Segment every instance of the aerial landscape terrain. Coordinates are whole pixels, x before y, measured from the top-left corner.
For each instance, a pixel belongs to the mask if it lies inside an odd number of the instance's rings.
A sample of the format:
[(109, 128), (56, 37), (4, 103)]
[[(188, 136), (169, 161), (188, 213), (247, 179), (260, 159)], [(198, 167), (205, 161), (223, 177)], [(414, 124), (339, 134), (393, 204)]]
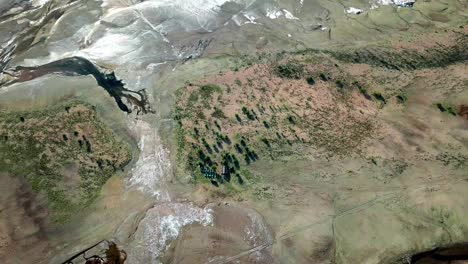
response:
[(115, 264), (225, 264), (229, 263), (396, 264), (468, 264), (468, 0), (0, 0), (0, 263)]

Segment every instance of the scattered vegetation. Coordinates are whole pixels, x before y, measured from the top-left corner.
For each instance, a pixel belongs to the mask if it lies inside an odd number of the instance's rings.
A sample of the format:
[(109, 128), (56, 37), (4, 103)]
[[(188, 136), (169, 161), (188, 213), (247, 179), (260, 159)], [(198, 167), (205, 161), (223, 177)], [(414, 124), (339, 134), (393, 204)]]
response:
[(357, 82), (354, 82), (354, 84), (358, 89), (361, 94), (368, 100), (372, 100), (372, 98), (369, 94), (366, 88), (365, 88)]
[(443, 112), (447, 112), (454, 116), (457, 116), (457, 113), (452, 106), (440, 103), (437, 103), (436, 106), (439, 110), (439, 111)]
[(280, 65), (277, 66), (275, 71), (278, 76), (282, 78), (295, 79), (301, 79), (304, 73), (304, 67), (303, 65), (296, 62), (288, 62), (288, 63)]
[(0, 173), (6, 173), (11, 175), (25, 178), (35, 192), (45, 195), (52, 210), (52, 216), (55, 221), (60, 223), (66, 221), (70, 215), (89, 205), (98, 194), (100, 189), (110, 176), (127, 164), (131, 158), (131, 154), (127, 145), (116, 139), (109, 129), (100, 121), (96, 113), (90, 105), (76, 102), (66, 104), (36, 112), (0, 112), (0, 133), (2, 140), (0, 140)]
[(401, 94), (402, 95), (397, 95), (396, 97), (399, 103), (405, 103), (407, 101), (407, 97), (405, 95)]
[(344, 83), (340, 80), (336, 80), (335, 83), (337, 86), (337, 87), (341, 89), (345, 87)]
[(376, 92), (374, 93), (373, 94), (374, 98), (375, 98), (379, 101), (384, 104), (388, 103), (387, 102), (385, 98), (381, 93), (377, 92)]
[(315, 81), (313, 77), (308, 77), (306, 80), (308, 84), (312, 86), (313, 85), (315, 84)]
[[(224, 184), (245, 184), (247, 178), (245, 173), (250, 165), (260, 159), (272, 159), (295, 152), (303, 144), (327, 150), (330, 155), (341, 155), (353, 152), (373, 132), (373, 124), (368, 119), (357, 118), (363, 115), (350, 104), (348, 95), (353, 89), (341, 89), (348, 86), (348, 82), (353, 83), (349, 88), (357, 88), (368, 100), (372, 99), (364, 87), (357, 82), (348, 81), (351, 77), (345, 74), (332, 63), (330, 68), (320, 68), (314, 72), (306, 68), (304, 63), (292, 60), (279, 65), (274, 64), (262, 73), (271, 75), (262, 80), (259, 74), (262, 68), (255, 69), (255, 75), (245, 76), (240, 70), (232, 80), (220, 82), (224, 86), (232, 88), (229, 94), (224, 94), (221, 88), (215, 84), (187, 87), (179, 92), (176, 116), (179, 125), (176, 135), (179, 141), (180, 164), (185, 164), (185, 170), (191, 172), (195, 179), (217, 186)], [(315, 104), (314, 100), (300, 83), (298, 88), (286, 84), (282, 95), (278, 87), (269, 87), (266, 81), (272, 78), (271, 74), (275, 75), (287, 82), (291, 79), (304, 80), (304, 84), (316, 85), (315, 77), (322, 80), (321, 86), (328, 86), (324, 96), (332, 96), (328, 99), (336, 103), (329, 105)], [(331, 77), (338, 75), (340, 79)], [(199, 98), (196, 102), (193, 98)]]
[(222, 90), (219, 86), (212, 84), (208, 84), (200, 87), (199, 92), (200, 96), (205, 99), (210, 98), (211, 98), (212, 94), (216, 92), (220, 93)]
[(321, 80), (325, 82), (328, 81), (328, 77), (323, 73), (320, 73), (319, 76)]
[(255, 120), (256, 118), (255, 114), (254, 113), (252, 109), (252, 111), (246, 108), (247, 107), (242, 107), (242, 113), (250, 120)]
[(446, 112), (448, 110), (441, 104), (443, 103), (437, 103), (436, 105), (438, 109), (442, 112)]
[(396, 51), (387, 49), (384, 47), (372, 47), (363, 49), (348, 51), (341, 50), (337, 51), (321, 51), (329, 54), (340, 61), (352, 63), (363, 63), (394, 70), (411, 70), (438, 67), (444, 67), (451, 64), (468, 60), (468, 51), (466, 48), (468, 45), (468, 35), (464, 34), (458, 34), (449, 45), (439, 45), (422, 51), (415, 49), (405, 49), (401, 51)]
[(212, 112), (212, 117), (217, 118), (226, 118), (226, 116), (225, 116), (223, 111), (218, 108), (215, 107), (215, 109), (213, 113)]

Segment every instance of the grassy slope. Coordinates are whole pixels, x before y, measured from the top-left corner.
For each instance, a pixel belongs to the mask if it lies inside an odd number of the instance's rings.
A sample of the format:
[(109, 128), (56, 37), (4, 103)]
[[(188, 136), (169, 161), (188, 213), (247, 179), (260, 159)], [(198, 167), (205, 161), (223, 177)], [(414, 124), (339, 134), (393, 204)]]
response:
[(49, 203), (54, 219), (58, 222), (63, 222), (72, 214), (89, 204), (97, 195), (101, 187), (112, 174), (129, 162), (131, 154), (126, 144), (116, 139), (110, 131), (99, 119), (91, 106), (83, 103), (74, 102), (48, 108), (42, 111), (26, 112), (0, 112), (1, 135), (0, 144), (0, 170), (9, 174), (25, 178), (35, 192), (45, 195)]
[[(458, 198), (463, 192), (468, 157), (463, 133), (464, 119), (458, 111), (468, 98), (467, 91), (466, 61), (460, 52), (466, 40), (465, 29), (457, 27), (451, 31), (414, 37), (415, 41), (377, 46), (364, 50), (337, 52), (307, 51), (254, 60), (253, 64), (266, 64), (268, 69), (265, 73), (256, 65), (239, 68), (195, 82), (179, 90), (177, 116), (179, 123), (179, 154), (183, 161), (198, 160), (197, 150), (208, 152), (206, 145), (216, 145), (218, 135), (228, 136), (233, 143), (209, 154), (212, 160), (222, 164), (224, 151), (236, 155), (245, 171), (249, 171), (249, 181), (242, 194), (235, 195), (251, 202), (268, 220), (281, 235), (284, 229), (292, 233), (299, 229), (301, 235), (291, 235), (285, 246), (281, 240), (275, 247), (282, 258), (305, 263), (318, 260), (304, 257), (310, 252), (305, 243), (315, 248), (323, 242), (310, 222), (331, 209), (338, 217), (329, 218), (332, 232), (323, 237), (334, 239), (332, 248), (322, 249), (339, 263), (377, 263), (383, 260), (391, 263), (402, 256), (430, 248), (435, 245), (446, 245), (466, 239), (467, 227), (462, 220), (466, 215), (462, 209), (465, 200)], [(347, 117), (343, 113), (362, 110), (373, 123), (374, 129), (359, 132), (364, 139), (360, 144), (336, 149), (320, 143), (327, 142), (333, 147), (342, 142), (355, 142), (352, 131), (340, 122), (323, 122), (327, 115), (315, 110), (306, 115), (297, 112), (307, 108), (305, 102), (310, 94), (313, 108), (323, 102), (324, 95), (321, 91), (334, 100), (324, 102), (335, 107), (341, 104), (340, 98), (351, 104), (343, 104), (345, 111), (336, 116)], [(270, 148), (262, 142), (263, 138), (292, 126), (287, 113), (299, 117), (297, 124), (313, 127), (324, 123), (323, 135), (307, 129), (302, 138), (310, 137), (310, 141), (295, 140), (291, 146), (269, 138)], [(259, 161), (248, 165), (231, 145), (239, 144), (242, 139), (260, 156)], [(209, 96), (200, 97), (203, 85), (215, 85), (220, 88)], [(272, 85), (256, 85), (262, 82), (262, 75), (280, 80)], [(303, 65), (303, 74), (296, 74), (297, 67), (287, 67), (291, 62)], [(280, 92), (284, 84), (289, 87), (289, 93)], [(254, 117), (242, 111), (243, 105)], [(268, 129), (262, 121), (274, 124)], [(367, 102), (369, 109), (362, 108), (362, 102)], [(362, 101), (350, 101), (357, 95)], [(268, 105), (281, 110), (275, 113)], [(434, 48), (434, 37), (440, 38)], [(344, 132), (333, 137), (333, 131)], [(311, 123), (317, 116), (320, 122)], [(279, 122), (270, 122), (274, 116)], [(310, 226), (303, 230), (300, 226)]]

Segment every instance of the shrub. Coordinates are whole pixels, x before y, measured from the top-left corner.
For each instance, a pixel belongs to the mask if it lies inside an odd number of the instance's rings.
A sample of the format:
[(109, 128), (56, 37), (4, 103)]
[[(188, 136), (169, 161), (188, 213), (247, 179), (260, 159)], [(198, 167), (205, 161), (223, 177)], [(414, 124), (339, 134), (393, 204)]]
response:
[(264, 138), (261, 139), (261, 140), (269, 149), (271, 147), (269, 142), (268, 139)]
[(238, 122), (241, 123), (242, 121), (239, 115), (237, 114), (235, 114), (235, 117)]
[(342, 88), (344, 88), (344, 83), (340, 80), (336, 80), (335, 83), (337, 86), (337, 87), (341, 89)]
[(191, 105), (192, 105), (197, 102), (199, 97), (198, 93), (194, 92), (190, 94), (188, 98), (188, 104)]
[(212, 117), (217, 118), (226, 118), (226, 117), (223, 111), (218, 108), (215, 108), (214, 112), (212, 113)]
[(243, 147), (247, 147), (247, 145), (244, 139), (243, 138), (240, 142)]
[(372, 95), (378, 100), (385, 104), (386, 104), (386, 100), (384, 96), (380, 93), (377, 92)]
[(223, 140), (226, 144), (230, 145), (231, 143), (231, 141), (227, 135), (223, 137)]
[(322, 81), (328, 81), (328, 78), (324, 75), (326, 74), (320, 73), (319, 76)]
[(282, 78), (295, 79), (299, 79), (303, 76), (304, 72), (304, 66), (298, 63), (290, 62), (289, 63), (282, 65), (277, 66), (275, 71), (278, 76)]
[(369, 100), (373, 99), (372, 98), (369, 94), (366, 89), (357, 83), (356, 84), (361, 94), (364, 95), (365, 98)]
[(404, 95), (397, 95), (396, 97), (400, 103), (403, 103), (407, 101), (407, 97)]
[(250, 163), (250, 158), (248, 154), (246, 152), (244, 155), (244, 159), (247, 165), (251, 164)]
[(215, 123), (215, 126), (219, 129), (217, 130), (221, 130), (221, 127), (217, 121), (213, 122)]
[(436, 105), (438, 109), (442, 112), (446, 112), (447, 111), (445, 107), (440, 103), (437, 103)]
[(244, 151), (243, 150), (239, 144), (235, 144), (235, 146), (234, 146), (236, 150), (239, 154), (243, 154)]
[(447, 106), (447, 111), (454, 116), (458, 115), (457, 114), (454, 109), (450, 106), (448, 108)]
[(236, 174), (237, 179), (239, 184), (242, 185), (244, 184), (244, 182), (240, 175), (238, 174)]
[(248, 119), (253, 120), (255, 120), (255, 115), (245, 107), (242, 107), (242, 111), (244, 115), (246, 115)]
[(199, 91), (201, 96), (204, 98), (211, 98), (212, 94), (216, 92), (220, 93), (222, 90), (219, 86), (212, 84), (209, 84), (201, 86)]
[(197, 118), (200, 119), (204, 120), (206, 117), (203, 112), (204, 111), (198, 111), (196, 114)]

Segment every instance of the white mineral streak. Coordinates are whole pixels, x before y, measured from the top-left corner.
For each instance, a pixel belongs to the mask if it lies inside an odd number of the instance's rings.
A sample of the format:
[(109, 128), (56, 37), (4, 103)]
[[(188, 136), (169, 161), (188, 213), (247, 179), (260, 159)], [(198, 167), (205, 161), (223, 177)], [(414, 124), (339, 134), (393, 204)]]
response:
[(109, 61), (114, 61), (119, 58), (128, 57), (132, 52), (137, 50), (137, 47), (141, 46), (141, 41), (137, 38), (124, 34), (107, 34), (100, 38), (90, 46), (77, 54), (94, 60)]
[[(233, 16), (231, 19), (237, 26), (241, 26), (247, 24), (261, 24), (255, 21), (257, 19), (253, 14), (249, 13), (241, 13)], [(227, 25), (228, 21), (224, 24)]]
[(391, 0), (377, 0), (377, 4), (384, 5), (389, 5), (393, 4), (393, 1)]
[[(264, 244), (268, 244), (273, 242), (273, 238), (268, 228), (265, 224), (264, 220), (259, 214), (254, 211), (249, 211), (248, 216), (251, 222), (245, 226), (244, 231), (244, 240), (249, 242), (251, 247), (256, 247)], [(265, 257), (259, 250), (254, 253), (257, 261), (265, 260), (263, 258)]]
[(356, 8), (352, 7), (348, 7), (350, 8), (346, 9), (346, 13), (351, 14), (359, 14), (363, 12), (363, 10), (361, 9)]
[(300, 18), (295, 17), (291, 12), (285, 9), (281, 10), (284, 12), (286, 18), (292, 20), (297, 20)]
[(247, 24), (259, 24), (255, 21), (256, 19), (256, 17), (252, 15), (248, 14), (244, 14), (244, 17), (247, 18), (248, 21), (244, 23)]
[(197, 207), (190, 204), (185, 204), (172, 202), (168, 189), (167, 183), (169, 179), (170, 168), (169, 153), (163, 146), (156, 129), (146, 122), (141, 120), (135, 120), (130, 123), (131, 130), (140, 138), (138, 145), (140, 150), (140, 155), (128, 181), (130, 187), (134, 187), (148, 194), (153, 195), (157, 202), (155, 206), (149, 210), (146, 215), (140, 223), (137, 231), (135, 234), (131, 247), (132, 254), (129, 260), (130, 263), (160, 263), (159, 258), (169, 246), (171, 241), (177, 238), (182, 227), (195, 223), (199, 223), (203, 225), (207, 225), (213, 223), (213, 217), (211, 209)]
[(142, 2), (134, 5), (131, 1), (113, 0), (103, 0), (102, 7), (107, 9), (108, 15), (122, 11), (129, 7), (134, 8), (142, 9), (147, 8), (155, 8), (168, 7), (172, 9), (182, 11), (188, 14), (195, 15), (200, 17), (204, 17), (209, 16), (216, 12), (224, 3), (230, 0), (151, 0)]
[(266, 16), (271, 19), (276, 19), (282, 17), (280, 16), (284, 16), (287, 19), (293, 20), (297, 20), (300, 18), (295, 17), (291, 12), (285, 9), (268, 8), (266, 11)]
[(155, 63), (151, 63), (147, 65), (146, 70), (152, 71), (156, 70), (159, 66), (166, 64), (167, 64), (167, 61), (163, 61), (165, 62)]
[(413, 3), (417, 0), (393, 0), (393, 3), (397, 5), (402, 5), (402, 6), (409, 3)]
[(156, 128), (152, 127), (146, 122), (140, 120), (136, 120), (131, 122), (130, 127), (140, 138), (138, 145), (140, 151), (140, 155), (133, 169), (129, 184), (130, 187), (135, 187), (142, 191), (153, 195), (158, 201), (165, 202), (170, 202), (170, 196), (166, 184), (168, 177), (170, 167), (170, 163), (167, 151), (163, 147), (157, 134)]
[(32, 3), (33, 6), (42, 6), (48, 2), (50, 0), (33, 0)]
[[(138, 54), (142, 43), (139, 38), (135, 38), (130, 35), (115, 33), (107, 33), (87, 47), (80, 50), (67, 51), (65, 47), (57, 46), (55, 47), (56, 51), (50, 51), (48, 56), (25, 59), (22, 64), (25, 66), (33, 66), (47, 63), (68, 57), (79, 56), (86, 58), (92, 61), (112, 63), (118, 65), (131, 58)], [(83, 33), (78, 30), (77, 35), (81, 35)]]
[(265, 225), (263, 218), (259, 214), (254, 211), (249, 211), (248, 216), (250, 220), (249, 224), (245, 226), (244, 230), (245, 234), (244, 240), (249, 241), (253, 247), (255, 247), (265, 243), (271, 242), (273, 239), (268, 229)]
[(281, 10), (275, 9), (267, 9), (266, 16), (271, 19), (276, 19), (282, 16), (283, 14)]
[(195, 223), (199, 223), (205, 226), (210, 225), (213, 221), (213, 217), (211, 209), (202, 209), (189, 204), (173, 203), (171, 204), (165, 204), (157, 205), (148, 211), (145, 218), (141, 221), (135, 234), (131, 252), (129, 252), (129, 263), (161, 263), (158, 258), (165, 252), (171, 241), (177, 238), (180, 232), (181, 228), (187, 225)]
[(393, 5), (404, 6), (405, 4), (412, 3), (413, 3), (417, 0), (375, 0), (371, 2), (372, 6), (371, 9), (377, 8), (376, 7), (375, 5)]

